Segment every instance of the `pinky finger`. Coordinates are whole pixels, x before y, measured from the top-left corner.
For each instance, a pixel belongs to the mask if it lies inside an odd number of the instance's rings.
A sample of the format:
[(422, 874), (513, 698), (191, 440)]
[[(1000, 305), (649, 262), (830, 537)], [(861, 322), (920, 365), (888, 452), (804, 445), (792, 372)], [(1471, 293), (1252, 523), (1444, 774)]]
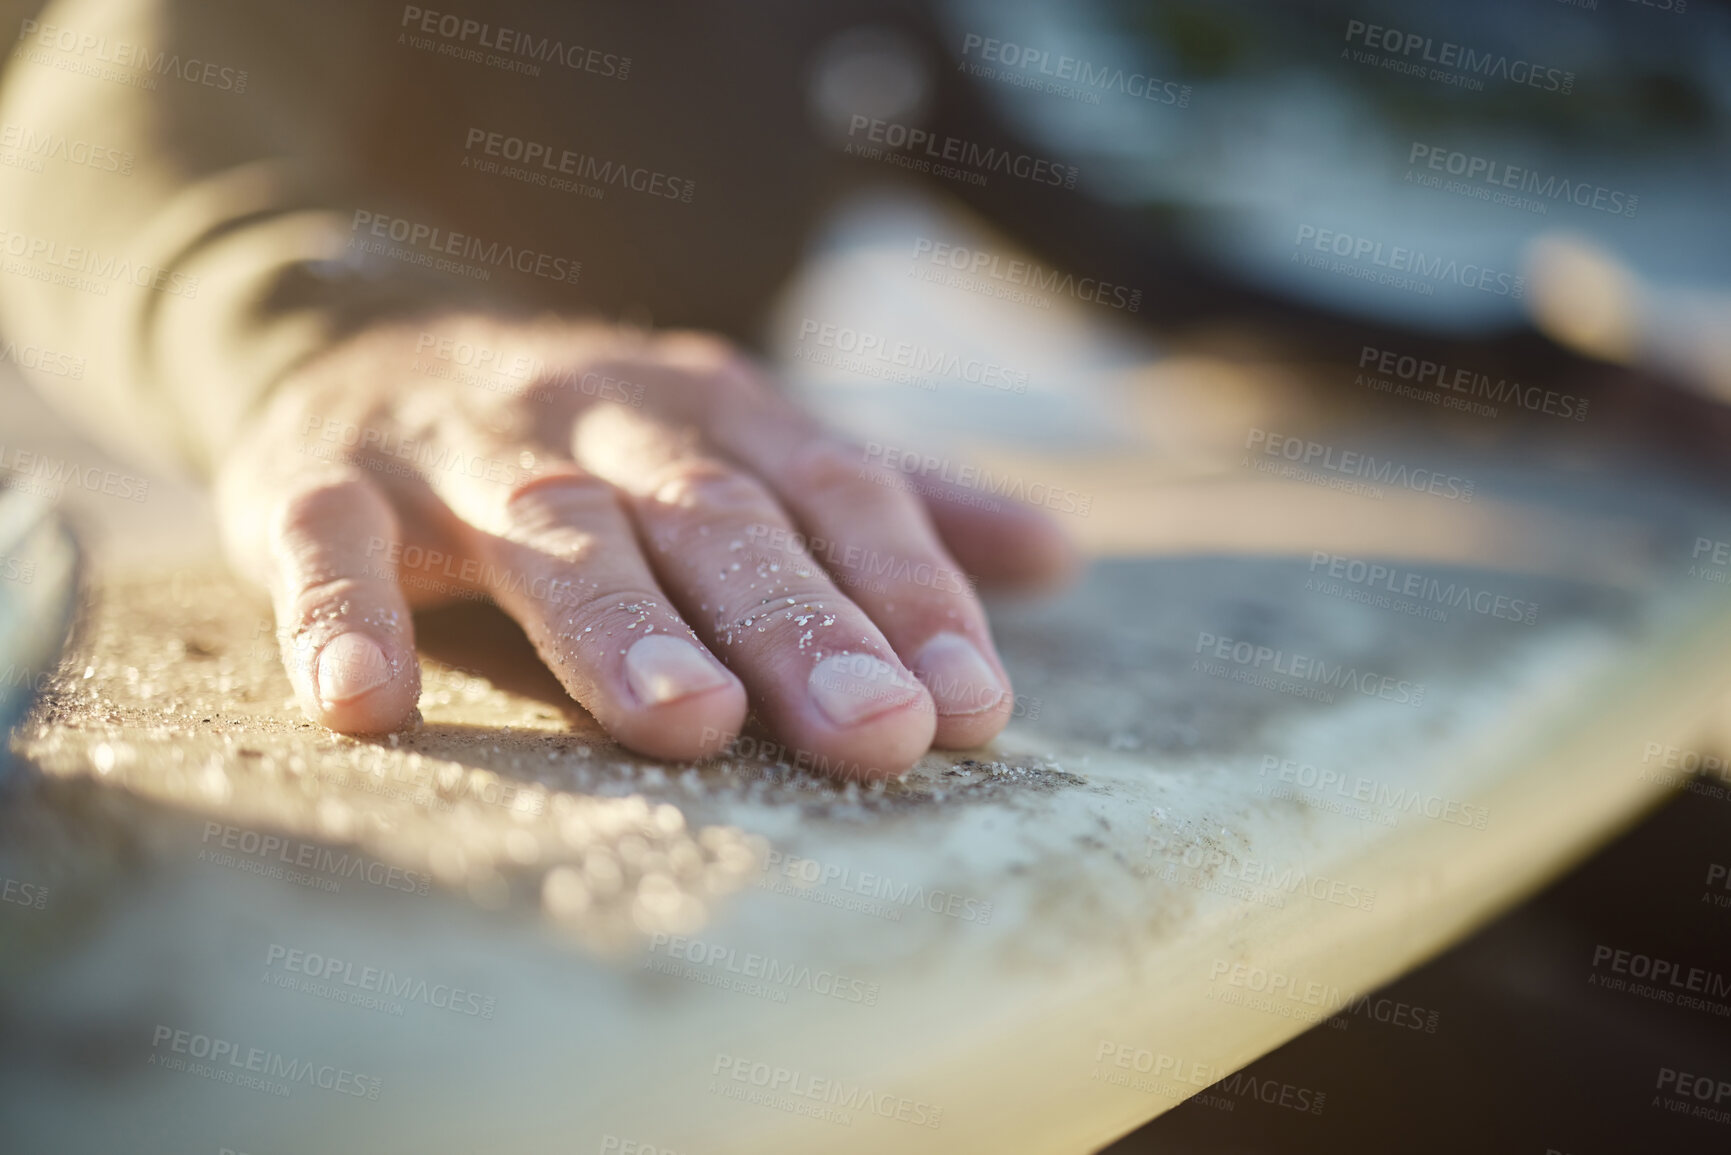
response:
[(925, 506), (939, 535), (964, 572), (977, 576), (983, 585), (1008, 592), (1044, 592), (1059, 589), (1073, 581), (1081, 570), (1083, 560), (1075, 545), (1051, 516), (1037, 508), (1007, 499), (982, 499), (979, 494), (945, 481), (922, 485)]

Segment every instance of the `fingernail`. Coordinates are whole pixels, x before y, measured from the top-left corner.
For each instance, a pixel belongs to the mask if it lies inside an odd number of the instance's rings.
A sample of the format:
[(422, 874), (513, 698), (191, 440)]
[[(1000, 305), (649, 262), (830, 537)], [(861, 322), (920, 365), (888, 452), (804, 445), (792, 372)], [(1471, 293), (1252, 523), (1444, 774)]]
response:
[(808, 679), (808, 691), (825, 716), (835, 725), (846, 727), (910, 702), (921, 694), (919, 685), (903, 676), (895, 667), (868, 654), (840, 654), (825, 659), (816, 665)]
[(340, 704), (358, 697), (388, 681), (391, 675), (390, 665), (380, 646), (366, 635), (350, 632), (338, 636), (323, 647), (317, 659), (316, 683), (320, 699), (327, 704)]
[(989, 710), (999, 705), (1008, 692), (1004, 682), (976, 646), (962, 635), (946, 632), (935, 636), (921, 649), (914, 663), (914, 670), (931, 694), (938, 713), (945, 716), (971, 715)]
[(629, 648), (624, 661), (628, 682), (636, 697), (645, 705), (661, 705), (722, 685), (728, 680), (714, 662), (690, 643), (670, 635), (657, 634), (642, 638)]

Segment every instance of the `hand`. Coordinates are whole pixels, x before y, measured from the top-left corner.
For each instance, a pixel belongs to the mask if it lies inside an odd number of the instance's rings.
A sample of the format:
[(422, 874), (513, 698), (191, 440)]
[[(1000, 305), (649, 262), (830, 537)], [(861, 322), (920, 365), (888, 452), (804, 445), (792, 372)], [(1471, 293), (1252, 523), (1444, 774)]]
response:
[(1011, 690), (967, 574), (1025, 586), (1055, 582), (1074, 568), (1075, 554), (1053, 526), (1034, 511), (946, 486), (922, 497), (777, 394), (757, 367), (716, 338), (563, 322), (528, 324), (461, 315), (365, 333), (288, 377), (220, 468), (217, 490), (225, 543), (236, 568), (271, 591), (284, 663), (308, 717), (343, 733), (392, 731), (413, 716), (420, 688), (409, 607), (486, 593), (519, 623), (562, 685), (621, 743), (649, 755), (681, 760), (713, 755), (740, 730), (749, 704), (791, 749), (865, 779), (903, 771), (930, 747), (969, 748), (991, 739), (1011, 716)]

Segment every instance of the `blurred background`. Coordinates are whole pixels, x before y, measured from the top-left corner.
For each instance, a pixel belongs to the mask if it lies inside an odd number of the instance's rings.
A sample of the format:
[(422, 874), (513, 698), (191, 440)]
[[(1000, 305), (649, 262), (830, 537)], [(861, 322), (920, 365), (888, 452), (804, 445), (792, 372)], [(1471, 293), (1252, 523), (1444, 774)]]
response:
[[(1383, 556), (1576, 580), (1643, 597), (1686, 576), (1698, 540), (1731, 540), (1731, 416), (1731, 6), (1699, 0), (1487, 0), (1471, 3), (1028, 0), (956, 0), (934, 5), (852, 6), (803, 61), (812, 123), (834, 134), (850, 109), (1018, 146), (1076, 167), (1080, 179), (1061, 213), (1042, 188), (901, 180), (890, 165), (846, 158), (855, 180), (823, 214), (793, 277), (765, 310), (756, 343), (793, 391), (852, 435), (1017, 471), (1093, 497), (1093, 514), (1065, 522), (1095, 558)], [(1731, 975), (1731, 915), (1709, 869), (1731, 858), (1731, 804), (1701, 790), (1682, 793), (1555, 885), (1378, 995), (1439, 1013), (1434, 1035), (1351, 1017), (1318, 1025), (1249, 1069), (1259, 1078), (1328, 1087), (1342, 1107), (1317, 1118), (1219, 1095), (1182, 1106), (1108, 1149), (1117, 1152), (1713, 1152), (1731, 1149), (1731, 1126), (1673, 1116), (1637, 1093), (1656, 1053), (1731, 1078), (1731, 1020), (1585, 986), (1595, 944), (1624, 943)], [(13, 676), (2, 689), (10, 718), (56, 668), (66, 625), (109, 574), (197, 584), (221, 563), (207, 497), (194, 481), (98, 445), (0, 365), (0, 530), (32, 579), (0, 581), (0, 628)], [(1243, 468), (1247, 429), (1404, 454), (1482, 480), (1474, 505), (1437, 511), (1400, 500), (1356, 505)], [(941, 281), (928, 255), (938, 245), (1079, 274), (1136, 291), (1137, 308), (1107, 307), (1062, 292), (1005, 300), (987, 278)], [(1467, 409), (1381, 369), (1383, 351), (1568, 401), (1580, 421), (1503, 393)], [(31, 494), (18, 450), (149, 479), (149, 501), (128, 503), (78, 487)], [(957, 369), (887, 376), (817, 336), (824, 326), (943, 353), (934, 364), (996, 366), (995, 385)], [(67, 820), (74, 833), (0, 845), (20, 878), (125, 835)], [(31, 1064), (32, 1011), (0, 998), (1, 1062)], [(6, 957), (15, 978), (50, 968), (55, 952), (36, 941)], [(22, 943), (33, 912), (0, 905), (0, 932)], [(101, 721), (103, 703), (78, 700), (56, 725)], [(101, 1070), (95, 1046), (64, 1061)], [(1136, 733), (1118, 745), (1160, 753)]]

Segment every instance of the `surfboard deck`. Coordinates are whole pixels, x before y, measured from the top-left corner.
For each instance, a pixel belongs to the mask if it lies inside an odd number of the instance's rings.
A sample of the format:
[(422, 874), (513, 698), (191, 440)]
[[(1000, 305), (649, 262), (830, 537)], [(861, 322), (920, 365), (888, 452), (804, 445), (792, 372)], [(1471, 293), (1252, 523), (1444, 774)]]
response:
[[(1396, 565), (1492, 597), (1421, 614), (1318, 586), (1314, 558), (1170, 555), (1105, 559), (1058, 601), (993, 606), (993, 623), (1018, 689), (1017, 718), (991, 750), (929, 755), (904, 782), (873, 790), (836, 782), (755, 732), (706, 766), (660, 764), (617, 748), (535, 668), (520, 637), (490, 609), (425, 615), (423, 724), (393, 738), (359, 742), (314, 730), (292, 708), (264, 604), (215, 570), (103, 577), (55, 682), (12, 743), (39, 776), (7, 806), (4, 873), (45, 887), (45, 906), (4, 910), (5, 1110), (31, 1144), (119, 1148), (141, 1133), (241, 1151), (328, 1149), (770, 1151), (1089, 1151), (1194, 1094), (1245, 1095), (1232, 1073), (1530, 892), (1678, 786), (1689, 738), (1731, 686), (1725, 590), (1682, 567), (1668, 546), (1639, 580), (1600, 581), (1417, 561)], [(1316, 1112), (1345, 1109), (1321, 1086), (1292, 1088)]]

